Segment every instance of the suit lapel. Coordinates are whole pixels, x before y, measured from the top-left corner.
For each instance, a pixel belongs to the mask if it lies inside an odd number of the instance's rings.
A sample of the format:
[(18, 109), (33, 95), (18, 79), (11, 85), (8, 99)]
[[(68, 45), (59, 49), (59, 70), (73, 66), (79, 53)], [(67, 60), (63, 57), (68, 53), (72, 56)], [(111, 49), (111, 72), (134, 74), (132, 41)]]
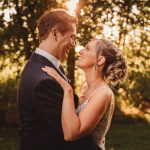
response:
[[(30, 58), (30, 60), (36, 61), (42, 64), (44, 68), (44, 66), (46, 66), (50, 67), (56, 70), (60, 76), (66, 80), (58, 70), (49, 60), (44, 57), (40, 55), (35, 53), (34, 51)], [(78, 97), (74, 94), (75, 107), (79, 106), (78, 105)]]
[(38, 62), (42, 64), (44, 65), (42, 66), (47, 66), (52, 68), (56, 70), (59, 75), (64, 79), (66, 80), (62, 74), (60, 72), (52, 63), (53, 62), (51, 62), (46, 58), (34, 52), (32, 53), (34, 54), (32, 54), (30, 59)]

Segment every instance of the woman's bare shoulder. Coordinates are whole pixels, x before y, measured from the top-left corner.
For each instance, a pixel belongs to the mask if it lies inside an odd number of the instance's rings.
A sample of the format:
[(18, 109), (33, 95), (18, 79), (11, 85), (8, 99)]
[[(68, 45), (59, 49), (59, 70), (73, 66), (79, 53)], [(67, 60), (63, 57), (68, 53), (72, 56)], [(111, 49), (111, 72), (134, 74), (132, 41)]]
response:
[(102, 95), (100, 94), (108, 95), (108, 96), (113, 94), (113, 92), (111, 88), (107, 85), (103, 85), (105, 86), (98, 88), (97, 93), (98, 94), (99, 94)]
[(101, 87), (97, 89), (91, 98), (92, 99), (99, 99), (99, 101), (102, 101), (102, 99), (106, 101), (110, 101), (112, 96), (114, 95), (112, 89), (108, 86), (103, 86), (105, 87)]

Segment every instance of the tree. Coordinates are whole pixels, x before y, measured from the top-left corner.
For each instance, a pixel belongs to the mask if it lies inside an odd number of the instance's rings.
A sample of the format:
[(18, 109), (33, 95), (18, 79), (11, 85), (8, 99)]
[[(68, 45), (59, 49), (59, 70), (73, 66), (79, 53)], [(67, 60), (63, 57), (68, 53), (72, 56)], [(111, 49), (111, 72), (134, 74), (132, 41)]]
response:
[(120, 95), (124, 100), (128, 100), (136, 106), (142, 108), (141, 105), (145, 108), (145, 105), (150, 107), (150, 101), (149, 97), (150, 97), (148, 88), (149, 86), (145, 83), (150, 83), (149, 77), (150, 73), (150, 49), (149, 44), (150, 40), (149, 35), (150, 37), (149, 23), (150, 19), (149, 12), (149, 2), (146, 0), (113, 0), (115, 1), (109, 0), (94, 0), (86, 1), (84, 0), (79, 3), (79, 8), (77, 11), (80, 22), (79, 27), (79, 43), (83, 45), (92, 38), (97, 35), (101, 38), (108, 38), (115, 42), (122, 51), (127, 59), (128, 65), (128, 82), (124, 85), (127, 85), (122, 89), (126, 96), (127, 97), (123, 97), (121, 92)]
[[(118, 100), (128, 101), (137, 107), (143, 110), (150, 107), (150, 94), (149, 90), (150, 76), (150, 45), (149, 47), (150, 38), (149, 21), (150, 23), (149, 8), (149, 0), (83, 0), (79, 2), (76, 12), (79, 19), (78, 32), (77, 39), (77, 43), (84, 46), (90, 39), (95, 37), (104, 38), (110, 39), (118, 45), (127, 59), (128, 65), (128, 79), (124, 86), (117, 92)], [(37, 31), (36, 29), (37, 21), (43, 12), (48, 9), (55, 8), (66, 8), (65, 4), (67, 0), (31, 0), (33, 1), (25, 0), (4, 0), (0, 2), (0, 20), (1, 18), (0, 27), (0, 68), (4, 74), (0, 74), (1, 78), (0, 83), (1, 85), (8, 86), (11, 81), (12, 87), (15, 87), (14, 83), (16, 83), (9, 79), (7, 85), (7, 80), (4, 81), (4, 77), (6, 76), (5, 71), (4, 73), (5, 68), (9, 66), (11, 71), (13, 64), (18, 66), (14, 68), (16, 72), (11, 73), (16, 77), (19, 77), (21, 71), (23, 66), (30, 56), (32, 52), (38, 45)], [(74, 74), (75, 68), (75, 59), (76, 54), (73, 49), (70, 53), (67, 64), (68, 75), (71, 80), (71, 84), (73, 88), (75, 88), (75, 84), (78, 80)], [(0, 103), (4, 105), (3, 100), (7, 97), (3, 90), (0, 92), (2, 95), (0, 98)], [(10, 20), (5, 20), (5, 14), (8, 10), (14, 12), (10, 14)], [(13, 102), (11, 98), (7, 98), (5, 102), (5, 106), (11, 103), (13, 104), (15, 101), (15, 97)], [(14, 92), (13, 88), (12, 93)]]

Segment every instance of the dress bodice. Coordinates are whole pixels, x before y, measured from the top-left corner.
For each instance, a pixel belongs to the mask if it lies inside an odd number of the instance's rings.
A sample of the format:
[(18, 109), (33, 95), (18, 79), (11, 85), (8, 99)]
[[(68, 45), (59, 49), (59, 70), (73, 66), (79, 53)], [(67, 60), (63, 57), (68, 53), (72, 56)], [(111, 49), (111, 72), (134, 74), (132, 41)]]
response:
[[(111, 99), (106, 111), (105, 112), (102, 118), (99, 122), (95, 128), (91, 133), (93, 140), (100, 146), (102, 150), (105, 150), (105, 136), (110, 126), (111, 121), (114, 108), (114, 96), (112, 92), (111, 93)], [(77, 107), (76, 112), (78, 114), (87, 106), (90, 99), (85, 100), (82, 104), (81, 104)]]

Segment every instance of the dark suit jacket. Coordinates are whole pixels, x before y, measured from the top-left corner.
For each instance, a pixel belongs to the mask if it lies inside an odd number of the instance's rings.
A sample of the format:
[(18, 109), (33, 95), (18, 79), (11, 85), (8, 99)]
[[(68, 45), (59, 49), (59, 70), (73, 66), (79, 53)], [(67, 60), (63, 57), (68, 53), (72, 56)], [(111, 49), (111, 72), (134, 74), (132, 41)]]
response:
[[(73, 142), (68, 142), (64, 141), (61, 123), (61, 115), (63, 95), (63, 90), (59, 84), (51, 77), (45, 73), (41, 69), (42, 67), (47, 66), (51, 67), (57, 70), (53, 64), (44, 57), (35, 53), (34, 53), (29, 60), (26, 65), (22, 73), (18, 90), (18, 105), (19, 109), (20, 127), (20, 150), (98, 150), (98, 147), (93, 142), (90, 135), (84, 137), (80, 139)], [(75, 97), (75, 104), (77, 107), (77, 97)]]

